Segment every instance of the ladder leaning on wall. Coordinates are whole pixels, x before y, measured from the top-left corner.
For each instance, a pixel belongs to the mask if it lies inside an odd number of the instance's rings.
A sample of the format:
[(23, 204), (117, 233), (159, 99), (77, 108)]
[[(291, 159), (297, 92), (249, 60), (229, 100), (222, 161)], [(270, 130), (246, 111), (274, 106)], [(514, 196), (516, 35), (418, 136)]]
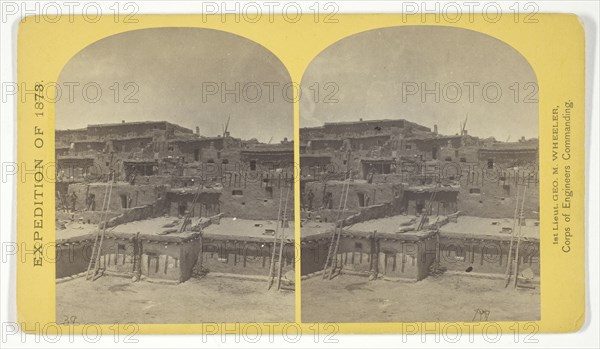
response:
[(349, 171), (346, 172), (346, 177), (343, 183), (342, 190), (336, 223), (331, 238), (325, 264), (323, 270), (323, 278), (331, 279), (335, 270), (337, 269), (337, 255), (343, 228), (344, 213), (346, 209), (349, 189), (351, 179), (351, 175)]
[[(524, 218), (524, 207), (526, 196), (527, 186), (523, 186), (524, 188), (522, 195), (521, 205), (520, 210), (518, 210), (519, 204), (519, 188), (517, 185), (517, 189), (515, 211), (513, 225), (509, 247), (509, 251), (507, 263), (507, 268), (505, 274), (506, 279), (505, 288), (508, 287), (511, 280), (511, 266), (514, 265), (514, 287), (516, 288), (518, 285), (519, 252), (522, 235), (522, 222)], [(518, 231), (516, 234), (516, 245), (514, 255), (514, 259), (512, 258), (516, 227), (518, 224)]]
[(96, 231), (92, 252), (86, 274), (86, 280), (90, 280), (93, 281), (97, 279), (99, 269), (102, 246), (106, 230), (111, 197), (115, 174), (113, 172), (111, 176), (109, 176), (105, 190), (101, 214), (102, 228)]
[(202, 184), (199, 184), (197, 191), (194, 197), (189, 210), (188, 211), (181, 226), (179, 230), (179, 234), (180, 233), (184, 232), (187, 227), (191, 222), (193, 217), (193, 209), (201, 193)]
[(290, 190), (293, 183), (288, 186), (284, 204), (282, 210), (283, 192), (283, 188), (280, 189), (280, 193), (278, 214), (277, 223), (275, 231), (271, 258), (270, 263), (270, 267), (268, 279), (268, 290), (272, 287), (274, 279), (277, 278), (277, 290), (281, 289), (281, 282), (283, 267), (283, 251), (285, 244), (285, 232), (288, 224), (287, 219), (288, 219), (287, 215)]
[(427, 222), (427, 220), (433, 209), (433, 202), (435, 201), (435, 197), (437, 196), (438, 191), (440, 188), (440, 184), (441, 183), (437, 182), (431, 193), (429, 197), (429, 201), (425, 210), (426, 211), (421, 214), (421, 221), (420, 219), (419, 224), (417, 227), (417, 231), (421, 231)]

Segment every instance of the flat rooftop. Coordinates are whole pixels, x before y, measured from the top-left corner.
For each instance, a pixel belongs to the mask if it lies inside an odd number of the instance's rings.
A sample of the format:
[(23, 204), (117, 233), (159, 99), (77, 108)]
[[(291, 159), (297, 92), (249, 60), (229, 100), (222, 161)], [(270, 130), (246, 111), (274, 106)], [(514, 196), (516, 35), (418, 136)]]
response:
[[(186, 239), (196, 233), (189, 231), (181, 233), (177, 232), (184, 220), (176, 217), (159, 217), (136, 221), (106, 228), (106, 237), (124, 237), (133, 236), (139, 232), (141, 236), (162, 238), (165, 237), (169, 240)], [(69, 222), (65, 224), (65, 229), (56, 229), (56, 241), (64, 240), (82, 238), (80, 239), (92, 238), (96, 232), (100, 230), (100, 225), (75, 222)], [(201, 218), (193, 218), (191, 224), (187, 225), (190, 227), (198, 223)], [(166, 234), (164, 234), (168, 231), (176, 231)]]
[[(141, 236), (152, 238), (172, 240), (189, 238), (196, 233), (189, 230), (189, 228), (197, 224), (202, 220), (209, 220), (205, 217), (201, 218), (196, 217), (192, 219), (186, 231), (182, 233), (177, 232), (185, 219), (172, 216), (170, 217), (159, 217), (136, 221), (131, 222), (107, 228), (106, 232), (106, 236), (111, 237), (123, 237), (132, 236), (139, 232)], [(276, 220), (252, 220), (227, 217), (228, 218), (221, 218), (219, 224), (212, 223), (203, 229), (204, 236), (211, 235), (215, 237), (232, 238), (256, 238), (260, 240), (273, 240), (273, 234), (265, 233), (268, 231), (274, 231), (276, 228)], [(75, 238), (90, 238), (100, 227), (96, 224), (88, 224), (76, 222), (70, 222), (65, 225), (66, 229), (57, 229), (56, 234), (56, 240), (65, 240)], [(294, 240), (294, 222), (290, 221), (289, 226), (285, 231), (285, 238), (289, 240)]]
[[(343, 227), (343, 232), (354, 235), (363, 235), (372, 233), (377, 230), (377, 234), (387, 234), (391, 237), (395, 237), (399, 238), (406, 237), (416, 239), (429, 236), (431, 232), (430, 230), (414, 231), (414, 229), (406, 232), (400, 232), (400, 228), (413, 226), (415, 229), (419, 222), (419, 217), (407, 215), (399, 215), (395, 216), (370, 220)], [(336, 224), (329, 222), (322, 222), (308, 221), (303, 223), (301, 230), (301, 234), (303, 238), (314, 236), (321, 234), (332, 232)], [(433, 223), (438, 217), (430, 217), (430, 222)], [(446, 218), (440, 215), (440, 221)]]
[[(513, 218), (487, 218), (468, 216), (459, 216), (456, 223), (449, 222), (440, 228), (441, 235), (451, 236), (472, 237), (470, 236), (500, 238), (510, 239), (511, 234), (510, 231), (506, 232), (502, 232), (503, 228), (513, 228)], [(529, 239), (539, 239), (540, 231), (540, 227), (535, 225), (536, 220), (532, 219), (526, 219), (526, 225), (521, 227), (522, 236)], [(520, 227), (516, 226), (515, 233), (518, 233)]]
[[(395, 216), (387, 217), (370, 220), (358, 223), (347, 228), (351, 230), (370, 232), (376, 231), (379, 233), (398, 233), (400, 228), (412, 226), (416, 227), (420, 223), (420, 218), (412, 215), (397, 215)], [(432, 223), (438, 218), (435, 216), (430, 216), (429, 222)], [(409, 233), (415, 233), (417, 232), (411, 231)], [(441, 220), (446, 217), (440, 217)]]
[[(513, 228), (513, 218), (486, 218), (467, 216), (459, 216), (456, 222), (448, 221), (447, 216), (429, 216), (429, 225), (439, 221), (441, 236), (468, 238), (488, 238), (504, 240), (510, 239), (511, 235), (510, 231), (503, 232), (503, 228)], [(428, 236), (431, 232), (426, 229), (419, 231), (414, 230), (419, 223), (420, 217), (409, 215), (397, 215), (394, 216), (369, 220), (344, 227), (344, 232), (352, 234), (372, 233), (377, 230), (377, 234), (385, 234), (396, 237), (419, 238)], [(334, 223), (325, 223), (312, 221), (303, 223), (301, 233), (303, 238), (331, 232), (335, 227)], [(526, 219), (526, 225), (520, 228), (524, 239), (539, 240), (539, 227), (534, 219)], [(401, 227), (408, 230), (404, 232), (400, 232)], [(518, 232), (518, 225), (515, 232)], [(406, 229), (410, 227), (414, 229)]]
[(56, 229), (56, 235), (55, 239), (58, 240), (68, 239), (72, 238), (86, 235), (94, 233), (98, 230), (98, 224), (91, 224), (75, 222), (70, 222), (65, 224), (65, 229)]
[[(220, 224), (211, 224), (203, 230), (204, 234), (213, 235), (220, 235), (234, 237), (272, 238), (273, 234), (265, 234), (265, 231), (269, 230), (276, 231), (276, 220), (254, 220), (225, 217), (220, 219)], [(289, 220), (289, 227), (285, 229), (285, 238), (292, 240), (294, 239), (294, 222)]]
[[(183, 223), (184, 219), (172, 216), (168, 217), (165, 216), (135, 221), (115, 226), (106, 230), (111, 231), (115, 233), (132, 234), (140, 233), (140, 235), (166, 235), (174, 237), (189, 237), (190, 232), (179, 233), (175, 232), (165, 234), (166, 231), (171, 231), (175, 230), (178, 231)], [(188, 228), (196, 224), (200, 221), (200, 218), (194, 217), (188, 226)]]
[(335, 226), (335, 224), (331, 222), (306, 221), (302, 223), (301, 232), (301, 236), (304, 237), (321, 234), (333, 230)]

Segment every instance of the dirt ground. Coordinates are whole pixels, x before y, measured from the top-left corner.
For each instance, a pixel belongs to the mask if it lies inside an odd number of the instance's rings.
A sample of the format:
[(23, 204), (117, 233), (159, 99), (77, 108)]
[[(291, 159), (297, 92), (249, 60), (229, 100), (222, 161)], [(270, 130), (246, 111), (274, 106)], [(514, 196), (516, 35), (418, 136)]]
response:
[(294, 322), (294, 292), (267, 290), (267, 283), (262, 281), (241, 280), (210, 276), (200, 279), (192, 279), (178, 285), (158, 284), (146, 282), (132, 282), (125, 278), (105, 276), (92, 282), (79, 278), (56, 285), (57, 301), (57, 322), (64, 322), (66, 318), (77, 323), (161, 323), (246, 322)]
[(536, 320), (540, 318), (540, 297), (539, 284), (535, 290), (509, 287), (504, 289), (504, 280), (485, 279), (467, 276), (447, 275), (436, 277), (430, 277), (415, 283), (386, 281), (382, 280), (370, 281), (366, 277), (343, 275), (330, 280), (323, 280), (321, 275), (302, 281), (302, 322), (434, 322), (438, 321), (451, 322), (459, 322), (472, 321), (477, 309), (489, 311), (488, 321), (528, 320)]

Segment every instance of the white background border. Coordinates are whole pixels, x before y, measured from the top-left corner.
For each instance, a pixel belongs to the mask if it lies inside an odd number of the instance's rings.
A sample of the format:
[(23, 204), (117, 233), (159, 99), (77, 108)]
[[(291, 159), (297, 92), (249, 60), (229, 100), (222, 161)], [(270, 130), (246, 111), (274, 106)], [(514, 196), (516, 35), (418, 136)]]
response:
[[(336, 335), (328, 339), (307, 333), (297, 339), (292, 332), (289, 337), (253, 336), (190, 336), (135, 335), (133, 339), (135, 343), (126, 343), (125, 338), (107, 334), (94, 343), (91, 338), (64, 335), (60, 338), (13, 333), (16, 312), (15, 297), (16, 258), (11, 252), (11, 243), (16, 241), (16, 178), (10, 175), (11, 164), (16, 163), (16, 97), (10, 94), (11, 84), (16, 83), (16, 43), (18, 23), (26, 15), (38, 14), (52, 16), (58, 7), (67, 16), (70, 12), (80, 16), (87, 3), (93, 3), (92, 10), (99, 7), (104, 15), (112, 15), (115, 8), (120, 8), (123, 14), (185, 14), (202, 13), (203, 9), (213, 11), (214, 7), (229, 12), (252, 13), (258, 7), (267, 15), (270, 8), (274, 8), (274, 13), (279, 14), (287, 2), (302, 7), (302, 13), (312, 14), (317, 1), (234, 1), (193, 1), (189, 0), (145, 1), (125, 1), (107, 0), (85, 1), (12, 1), (0, 0), (1, 9), (0, 30), (0, 77), (2, 85), (0, 111), (0, 157), (1, 169), (0, 198), (0, 348), (42, 347), (46, 348), (93, 347), (151, 348), (168, 347), (173, 348), (272, 347), (379, 347), (383, 348), (394, 347), (516, 347), (536, 346), (550, 348), (569, 347), (600, 348), (599, 329), (599, 256), (600, 252), (599, 199), (599, 109), (599, 18), (600, 4), (597, 0), (577, 1), (520, 1), (512, 0), (491, 2), (502, 8), (503, 12), (512, 14), (514, 8), (536, 10), (540, 13), (573, 13), (578, 15), (584, 24), (586, 35), (586, 181), (587, 196), (586, 235), (587, 283), (586, 323), (580, 332), (573, 334), (536, 334), (526, 343), (525, 336), (504, 335), (496, 341), (492, 335), (488, 338), (464, 334), (459, 337), (452, 335), (405, 336), (401, 335)], [(324, 1), (317, 5), (320, 9), (327, 3), (332, 3), (339, 13), (399, 13), (416, 7), (422, 12), (455, 13), (459, 8), (463, 13), (480, 12), (489, 1), (419, 1), (409, 2), (387, 1)], [(125, 8), (126, 2), (134, 5)]]

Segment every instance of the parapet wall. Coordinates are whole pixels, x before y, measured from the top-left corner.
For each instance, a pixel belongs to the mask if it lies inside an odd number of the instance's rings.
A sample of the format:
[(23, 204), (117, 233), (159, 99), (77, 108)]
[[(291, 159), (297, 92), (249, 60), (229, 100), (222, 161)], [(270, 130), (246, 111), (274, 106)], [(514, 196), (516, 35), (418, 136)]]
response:
[(392, 201), (385, 203), (371, 206), (363, 208), (357, 213), (344, 219), (343, 225), (346, 226), (370, 220), (386, 217), (393, 216), (401, 213), (405, 210), (402, 204), (402, 199), (396, 196)]
[(162, 215), (166, 212), (166, 206), (167, 202), (164, 197), (159, 199), (153, 204), (136, 207), (130, 209), (118, 216), (112, 218), (107, 221), (107, 228), (112, 227), (130, 222), (156, 217)]

